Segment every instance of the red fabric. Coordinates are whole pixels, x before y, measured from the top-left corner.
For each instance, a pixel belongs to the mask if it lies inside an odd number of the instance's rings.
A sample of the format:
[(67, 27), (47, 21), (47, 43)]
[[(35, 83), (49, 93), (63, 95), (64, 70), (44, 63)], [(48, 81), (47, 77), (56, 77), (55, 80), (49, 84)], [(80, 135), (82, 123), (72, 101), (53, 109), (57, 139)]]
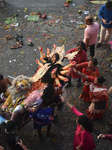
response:
[[(95, 86), (94, 90), (92, 91), (90, 91), (90, 98), (92, 99), (105, 100), (106, 102), (106, 108), (108, 108), (108, 98), (107, 89), (108, 88), (104, 87)], [(98, 89), (96, 92), (95, 89)]]
[(84, 100), (82, 101), (89, 102), (90, 102), (89, 90), (89, 86), (85, 86), (84, 85), (82, 94), (80, 94), (79, 98), (82, 98)]
[(31, 87), (27, 92), (25, 96), (27, 96), (35, 90), (41, 90), (45, 85), (45, 83), (42, 83), (40, 78), (38, 81), (33, 83)]
[[(90, 89), (90, 99), (93, 100), (98, 100), (102, 101), (100, 100), (104, 101), (105, 99), (106, 103), (106, 107), (108, 108), (108, 99), (107, 88), (105, 87), (99, 87), (92, 84), (91, 85), (92, 87)], [(94, 119), (98, 118), (98, 119), (102, 117), (104, 113), (104, 109), (98, 109), (100, 110), (96, 109), (98, 110), (95, 109), (95, 104), (94, 106), (92, 102), (90, 106), (86, 111), (89, 118)]]
[(112, 134), (105, 134), (105, 138), (103, 139), (111, 140), (112, 142)]
[(88, 64), (88, 62), (83, 62), (77, 65), (80, 65), (77, 67), (83, 68), (81, 69), (86, 68), (87, 68)]
[[(85, 65), (85, 68), (83, 68), (82, 73), (87, 74), (85, 75), (89, 75), (95, 77), (100, 76), (100, 74), (98, 70), (98, 68), (95, 68), (89, 71), (87, 69), (88, 64), (86, 61), (85, 63), (81, 63), (83, 64), (79, 66), (83, 67), (82, 66), (84, 67)], [(83, 88), (83, 92), (82, 93), (79, 97), (79, 98), (83, 98), (83, 101), (88, 102), (90, 102), (89, 89), (89, 84), (88, 86), (84, 86)], [(87, 81), (86, 80), (82, 78), (83, 82)]]
[[(83, 68), (82, 73), (83, 73), (90, 76), (97, 77), (101, 75), (100, 74), (98, 70), (98, 68), (95, 68), (89, 71), (88, 72), (87, 68)], [(87, 81), (86, 80), (82, 78), (83, 82)], [(90, 78), (91, 81), (91, 77)]]
[(89, 111), (89, 107), (86, 111), (87, 114), (89, 118), (93, 119), (97, 119), (95, 118), (99, 119), (103, 116), (104, 112), (104, 110), (103, 110), (98, 113), (94, 113), (94, 114)]
[[(81, 145), (81, 149), (79, 150), (92, 150), (96, 147), (95, 146), (92, 135), (91, 136), (91, 132), (90, 134), (87, 130), (81, 128), (81, 127), (78, 123), (76, 131), (75, 130), (74, 143), (73, 149), (76, 150), (77, 150), (76, 147), (80, 145)], [(84, 114), (79, 111), (73, 106), (71, 109), (77, 116), (83, 115)]]
[(94, 82), (96, 78), (97, 77), (89, 76), (88, 79), (89, 82)]
[[(70, 61), (71, 64), (74, 60), (75, 61), (77, 62), (77, 64), (84, 62), (87, 62), (87, 53), (83, 50), (79, 52), (76, 56), (77, 57), (75, 57), (71, 60)], [(73, 67), (72, 66), (71, 71), (69, 75), (71, 75), (72, 78), (80, 78), (80, 76), (75, 73), (72, 68), (75, 68)], [(75, 48), (71, 49), (65, 54), (71, 53), (77, 51), (77, 49)], [(78, 71), (82, 71), (82, 68), (78, 67)]]

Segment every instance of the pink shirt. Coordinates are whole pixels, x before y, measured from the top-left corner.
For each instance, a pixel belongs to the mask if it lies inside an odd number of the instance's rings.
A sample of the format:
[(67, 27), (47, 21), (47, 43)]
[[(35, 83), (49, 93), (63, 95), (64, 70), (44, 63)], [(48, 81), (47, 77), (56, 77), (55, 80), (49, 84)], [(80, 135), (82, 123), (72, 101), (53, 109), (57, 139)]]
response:
[[(81, 145), (81, 149), (79, 150), (92, 150), (96, 148), (94, 147), (96, 147), (94, 142), (93, 139), (92, 134), (90, 133), (86, 130), (81, 128), (80, 124), (77, 124), (77, 127), (75, 132), (74, 141), (74, 145), (73, 150), (77, 150), (77, 148), (76, 147), (80, 145)], [(84, 114), (79, 111), (73, 106), (71, 109), (77, 116), (83, 115)]]
[(89, 45), (92, 45), (97, 43), (97, 36), (99, 28), (99, 24), (96, 22), (94, 22), (93, 25), (87, 25), (86, 30), (85, 28), (84, 39), (84, 44), (87, 38), (88, 40), (89, 38)]

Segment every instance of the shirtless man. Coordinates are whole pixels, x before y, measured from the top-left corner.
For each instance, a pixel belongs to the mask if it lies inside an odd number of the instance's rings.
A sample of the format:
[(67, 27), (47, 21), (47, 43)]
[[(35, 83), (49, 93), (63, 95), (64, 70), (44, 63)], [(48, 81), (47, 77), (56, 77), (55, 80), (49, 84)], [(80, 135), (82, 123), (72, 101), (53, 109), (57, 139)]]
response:
[[(12, 83), (9, 81), (9, 79), (5, 77), (3, 77), (3, 75), (2, 74), (0, 74), (0, 94), (1, 96), (4, 95), (4, 97), (6, 97), (7, 99), (8, 95), (9, 95), (9, 92), (7, 91), (8, 85), (12, 85)], [(3, 98), (1, 97), (1, 99)], [(3, 94), (2, 93), (3, 93)], [(2, 95), (1, 95), (2, 94)]]

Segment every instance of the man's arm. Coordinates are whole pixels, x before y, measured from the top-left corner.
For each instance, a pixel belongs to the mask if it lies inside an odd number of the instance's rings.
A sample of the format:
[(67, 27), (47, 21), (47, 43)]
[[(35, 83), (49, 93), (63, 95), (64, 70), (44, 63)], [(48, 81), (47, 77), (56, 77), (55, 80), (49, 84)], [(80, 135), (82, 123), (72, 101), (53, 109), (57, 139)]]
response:
[(103, 7), (105, 6), (101, 6), (99, 10), (99, 18), (101, 19), (104, 24), (106, 24), (106, 22), (107, 20), (102, 17), (103, 13)]
[(89, 38), (86, 38), (85, 41), (87, 52), (88, 50), (89, 42)]
[(5, 76), (4, 78), (7, 83), (7, 84), (12, 85), (11, 81), (7, 78)]

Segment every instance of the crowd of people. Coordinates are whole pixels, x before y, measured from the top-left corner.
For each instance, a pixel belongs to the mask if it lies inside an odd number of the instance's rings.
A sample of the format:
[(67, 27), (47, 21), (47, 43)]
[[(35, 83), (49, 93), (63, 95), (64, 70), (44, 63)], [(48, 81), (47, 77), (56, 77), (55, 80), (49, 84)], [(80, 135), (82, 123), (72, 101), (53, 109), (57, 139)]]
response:
[[(71, 110), (71, 111), (77, 115), (76, 124), (77, 122), (77, 127), (75, 132), (74, 139), (73, 150), (92, 150), (96, 148), (95, 143), (92, 136), (93, 128), (93, 119), (100, 119), (103, 115), (107, 107), (108, 109), (108, 96), (112, 91), (112, 87), (108, 90), (104, 84), (106, 80), (100, 73), (97, 67), (97, 60), (98, 59), (94, 58), (95, 54), (95, 44), (97, 48), (104, 42), (108, 45), (111, 33), (112, 21), (112, 1), (108, 1), (99, 9), (99, 16), (101, 20), (101, 27), (100, 40), (97, 44), (97, 37), (99, 29), (99, 25), (97, 22), (93, 22), (93, 16), (86, 16), (85, 21), (87, 26), (84, 32), (84, 41), (78, 41), (76, 48), (71, 49), (64, 55), (63, 47), (60, 55), (60, 51), (56, 52), (59, 48), (56, 49), (56, 45), (54, 45), (54, 51), (55, 51), (51, 56), (49, 48), (47, 51), (47, 56), (43, 53), (43, 49), (41, 47), (39, 48), (40, 52), (40, 58), (43, 63), (42, 64), (39, 60), (35, 60), (39, 67), (35, 75), (31, 78), (33, 81), (32, 87), (30, 90), (30, 94), (25, 97), (23, 102), (18, 104), (11, 113), (10, 121), (1, 125), (1, 131), (2, 135), (9, 146), (13, 150), (20, 150), (22, 149), (27, 150), (22, 141), (14, 132), (15, 125), (17, 127), (16, 121), (19, 115), (23, 115), (23, 114), (27, 113), (27, 118), (21, 122), (24, 124), (28, 123), (33, 117), (33, 128), (38, 130), (39, 137), (41, 140), (42, 136), (41, 129), (43, 126), (47, 126), (47, 132), (46, 137), (50, 136), (51, 123), (55, 120), (55, 109), (56, 105), (59, 110), (65, 103)], [(79, 88), (81, 84), (82, 79), (84, 85), (83, 90), (79, 97), (83, 99), (84, 102), (90, 103), (90, 105), (86, 111), (86, 116), (82, 113), (74, 106), (64, 99), (62, 96), (63, 91), (62, 90), (64, 84), (66, 88), (70, 88), (71, 84), (71, 78), (77, 79), (77, 88)], [(6, 101), (7, 98), (10, 94), (8, 90), (8, 83), (11, 87), (12, 84), (11, 81), (7, 78), (0, 74), (0, 93), (2, 96), (0, 100), (2, 102)], [(61, 63), (66, 57), (70, 52), (71, 55), (75, 53), (73, 52), (77, 52), (74, 57), (70, 59), (70, 64), (64, 67)], [(96, 139), (105, 139), (112, 140), (112, 134), (100, 134)], [(90, 61), (87, 61), (87, 53), (90, 49)], [(21, 91), (21, 89), (17, 87), (18, 91)], [(8, 107), (6, 104), (3, 108)], [(4, 149), (1, 145), (0, 149)]]

